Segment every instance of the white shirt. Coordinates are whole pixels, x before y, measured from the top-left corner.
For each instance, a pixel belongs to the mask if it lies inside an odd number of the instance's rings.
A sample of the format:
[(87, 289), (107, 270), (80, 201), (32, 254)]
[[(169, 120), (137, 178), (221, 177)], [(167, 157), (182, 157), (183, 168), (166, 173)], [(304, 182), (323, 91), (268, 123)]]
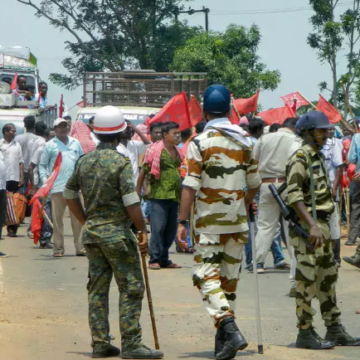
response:
[(44, 147), (46, 143), (45, 139), (42, 140), (44, 140), (35, 150), (32, 155), (30, 161), (30, 165), (32, 162), (35, 166), (33, 174), (34, 174), (34, 185), (38, 185), (39, 183), (40, 178), (39, 175), (39, 165), (41, 157)]
[(133, 169), (134, 179), (134, 180), (136, 184), (139, 174), (139, 158), (145, 151), (150, 144), (147, 144), (147, 145), (140, 141), (130, 140), (132, 141), (128, 141), (126, 149), (124, 145), (120, 144), (119, 145), (116, 150), (125, 156), (130, 158), (131, 164)]
[(39, 147), (43, 146), (45, 143), (45, 139), (32, 133), (25, 133), (20, 135), (16, 136), (15, 140), (19, 143), (21, 147), (24, 160), (24, 171), (27, 172), (30, 165), (31, 159), (34, 153), (37, 149)]
[[(6, 190), (6, 172), (5, 159), (3, 154), (1, 150), (0, 153), (0, 190)], [(2, 226), (1, 223), (0, 226)]]
[(328, 170), (329, 178), (332, 185), (335, 182), (336, 168), (342, 165), (343, 165), (342, 148), (342, 144), (336, 139), (327, 139), (327, 141), (323, 148), (322, 147), (321, 152), (324, 156), (325, 162), (325, 164)]
[[(39, 103), (39, 107), (43, 109), (46, 109), (48, 102), (48, 101), (47, 97), (43, 98), (44, 97), (40, 97)], [(39, 98), (39, 93), (37, 93), (34, 100), (37, 102)]]
[(270, 133), (261, 137), (257, 142), (254, 149), (254, 153), (255, 157), (258, 161), (258, 169), (261, 179), (272, 178), (285, 178), (286, 167), (287, 161), (288, 163), (290, 149), (295, 147), (300, 148), (302, 140), (298, 137), (288, 128), (281, 128), (275, 133)]
[(4, 139), (0, 139), (0, 150), (5, 159), (6, 177), (6, 181), (15, 181), (20, 182), (20, 173), (19, 164), (24, 162), (24, 161), (20, 144), (15, 140), (9, 143)]

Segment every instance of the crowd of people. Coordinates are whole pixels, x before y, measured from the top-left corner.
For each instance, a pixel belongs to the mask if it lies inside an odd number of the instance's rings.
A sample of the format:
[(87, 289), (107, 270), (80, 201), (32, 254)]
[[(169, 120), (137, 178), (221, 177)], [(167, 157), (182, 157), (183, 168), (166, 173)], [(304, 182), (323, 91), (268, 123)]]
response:
[[(163, 354), (142, 344), (140, 318), (144, 288), (138, 251), (142, 256), (148, 253), (148, 232), (151, 232), (148, 268), (154, 270), (182, 268), (170, 259), (169, 249), (175, 243), (178, 252), (194, 253), (193, 284), (200, 290), (206, 308), (216, 327), (215, 357), (219, 360), (232, 358), (248, 344), (235, 322), (236, 289), (245, 254), (244, 269), (264, 274), (266, 257), (271, 250), (274, 268), (290, 272), (289, 297), (295, 297), (299, 331), (296, 344), (298, 348), (327, 349), (337, 345), (358, 346), (360, 341), (347, 333), (340, 320), (340, 311), (336, 302), (336, 279), (341, 262), (340, 223), (345, 219), (338, 203), (343, 196), (341, 181), (348, 164), (355, 164), (356, 168), (351, 185), (351, 213), (348, 246), (355, 245), (359, 234), (360, 205), (357, 195), (360, 190), (360, 134), (351, 134), (330, 123), (323, 113), (316, 111), (309, 112), (300, 118), (288, 118), (281, 124), (268, 125), (260, 118), (250, 116), (241, 118), (239, 125), (230, 124), (231, 94), (223, 85), (212, 85), (204, 94), (204, 119), (193, 128), (180, 132), (177, 122), (151, 122), (152, 115), (136, 128), (116, 107), (105, 106), (87, 124), (81, 121), (72, 122), (70, 117), (57, 119), (52, 130), (32, 116), (24, 118), (25, 134), (16, 136), (16, 127), (10, 123), (2, 127), (3, 137), (0, 143), (0, 225), (7, 223), (8, 194), (21, 193), (31, 198), (50, 176), (58, 154), (62, 154), (61, 168), (47, 199), (42, 199), (47, 220), (43, 222), (39, 243), (40, 249), (53, 249), (53, 256), (60, 259), (64, 254), (64, 212), (69, 207), (76, 255), (89, 257), (89, 315), (94, 357), (119, 355), (120, 350), (109, 343), (108, 302), (109, 288), (113, 272), (120, 290), (120, 321), (123, 355), (127, 358), (161, 358)], [(292, 210), (293, 220), (304, 231), (301, 236), (282, 214), (282, 210), (268, 185), (283, 189), (281, 197)], [(310, 302), (317, 295), (327, 331), (324, 340), (317, 334), (312, 324), (314, 312)], [(255, 233), (249, 233), (248, 211), (251, 207), (257, 211)], [(360, 268), (360, 243), (355, 254), (343, 260)], [(16, 237), (19, 224), (7, 225), (8, 237)], [(352, 138), (349, 155), (342, 143)], [(286, 263), (282, 242), (287, 250), (290, 263)], [(256, 258), (252, 257), (251, 242), (255, 242)], [(30, 224), (27, 236), (33, 237)]]

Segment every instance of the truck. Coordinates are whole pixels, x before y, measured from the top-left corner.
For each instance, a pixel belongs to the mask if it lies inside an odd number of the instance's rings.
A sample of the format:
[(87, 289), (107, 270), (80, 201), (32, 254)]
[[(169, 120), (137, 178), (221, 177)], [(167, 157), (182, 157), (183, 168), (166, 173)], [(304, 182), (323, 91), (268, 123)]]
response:
[(123, 113), (125, 119), (131, 121), (135, 126), (144, 122), (146, 117), (156, 114), (172, 97), (181, 92), (185, 92), (189, 99), (192, 94), (201, 102), (203, 93), (207, 86), (207, 73), (181, 72), (183, 73), (174, 72), (162, 73), (149, 70), (125, 71), (120, 72), (88, 72), (84, 73), (83, 86), (83, 97), (82, 108), (78, 111), (76, 120), (78, 120), (88, 123), (90, 118), (95, 115), (100, 108), (106, 105), (112, 105), (118, 107)]
[(31, 115), (35, 116), (37, 121), (44, 121), (50, 128), (57, 117), (57, 105), (49, 106), (44, 110), (39, 107), (37, 101), (21, 101), (18, 94), (12, 91), (11, 86), (15, 76), (25, 76), (27, 85), (31, 85), (35, 87), (35, 94), (39, 93), (39, 85), (40, 79), (39, 70), (37, 66), (37, 59), (30, 51), (30, 49), (16, 46), (6, 48), (0, 46), (0, 138), (2, 138), (2, 128), (5, 124), (10, 122), (14, 124), (17, 130), (17, 134), (24, 133), (24, 125), (23, 121), (26, 116)]

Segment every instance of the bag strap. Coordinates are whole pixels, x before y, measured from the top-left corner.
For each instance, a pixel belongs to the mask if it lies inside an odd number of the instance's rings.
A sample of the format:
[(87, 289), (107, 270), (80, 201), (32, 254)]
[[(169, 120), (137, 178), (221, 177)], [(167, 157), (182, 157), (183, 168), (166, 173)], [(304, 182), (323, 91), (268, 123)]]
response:
[(314, 174), (313, 170), (312, 163), (310, 156), (308, 152), (302, 148), (302, 149), (304, 152), (308, 161), (310, 177), (310, 188), (311, 194), (312, 208), (312, 212), (313, 218), (315, 222), (317, 221), (316, 204), (315, 193)]

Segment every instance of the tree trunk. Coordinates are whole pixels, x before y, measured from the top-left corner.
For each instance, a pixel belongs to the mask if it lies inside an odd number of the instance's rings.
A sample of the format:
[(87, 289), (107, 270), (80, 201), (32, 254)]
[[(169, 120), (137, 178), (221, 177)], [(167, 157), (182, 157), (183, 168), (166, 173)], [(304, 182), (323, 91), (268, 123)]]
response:
[(337, 73), (336, 56), (334, 53), (332, 61), (332, 67), (333, 83), (333, 87), (332, 98), (334, 107), (338, 108), (337, 107), (337, 98), (338, 92)]

